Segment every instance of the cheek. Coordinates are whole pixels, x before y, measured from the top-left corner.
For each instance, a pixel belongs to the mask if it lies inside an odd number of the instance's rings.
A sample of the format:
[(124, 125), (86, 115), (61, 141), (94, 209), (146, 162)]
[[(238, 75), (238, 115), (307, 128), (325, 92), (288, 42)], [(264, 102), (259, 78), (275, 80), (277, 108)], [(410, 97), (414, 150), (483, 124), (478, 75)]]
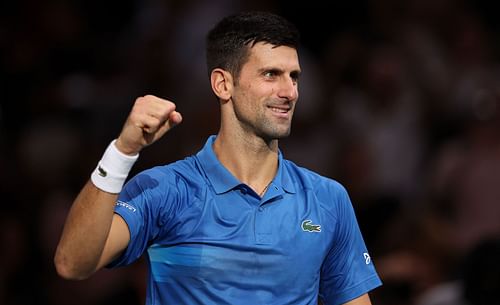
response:
[(251, 83), (246, 84), (241, 84), (234, 94), (234, 98), (240, 105), (238, 106), (245, 108), (250, 108), (256, 110), (260, 108), (264, 103), (275, 95), (277, 91), (272, 85), (263, 83)]
[(252, 86), (252, 89), (250, 89), (255, 99), (261, 100), (262, 99), (266, 99), (274, 97), (277, 94), (278, 90), (274, 85), (266, 83), (262, 83), (257, 85)]

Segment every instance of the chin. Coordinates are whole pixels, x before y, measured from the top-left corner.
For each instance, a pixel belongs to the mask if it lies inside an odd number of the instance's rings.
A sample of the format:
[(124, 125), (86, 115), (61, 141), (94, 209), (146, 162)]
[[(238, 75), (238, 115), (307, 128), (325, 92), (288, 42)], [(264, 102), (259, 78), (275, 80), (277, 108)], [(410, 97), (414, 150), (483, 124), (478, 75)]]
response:
[(288, 130), (282, 131), (276, 131), (265, 133), (264, 132), (263, 138), (265, 138), (271, 140), (287, 138), (290, 135), (291, 131), (289, 128)]

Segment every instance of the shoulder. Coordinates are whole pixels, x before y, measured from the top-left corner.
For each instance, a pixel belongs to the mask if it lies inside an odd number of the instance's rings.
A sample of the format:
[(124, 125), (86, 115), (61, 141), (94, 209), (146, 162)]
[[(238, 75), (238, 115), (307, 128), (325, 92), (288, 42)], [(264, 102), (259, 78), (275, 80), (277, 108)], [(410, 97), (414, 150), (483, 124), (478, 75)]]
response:
[(327, 177), (309, 169), (300, 166), (289, 160), (284, 159), (284, 165), (285, 169), (288, 173), (296, 185), (301, 189), (308, 191), (312, 191), (317, 194), (327, 195), (332, 196), (332, 195), (339, 196), (346, 196), (347, 192), (346, 188), (339, 182), (333, 178)]
[(290, 161), (285, 161), (288, 174), (295, 185), (295, 189), (298, 195), (304, 197), (305, 201), (309, 202), (313, 202), (316, 207), (331, 219), (339, 219), (348, 211), (352, 209), (352, 204), (349, 197), (348, 192), (342, 184), (333, 178), (327, 177), (309, 169), (299, 166)]
[(138, 174), (131, 178), (127, 185), (129, 190), (134, 188), (142, 192), (147, 192), (151, 194), (158, 193), (164, 194), (166, 190), (183, 191), (181, 190), (190, 191), (185, 188), (194, 188), (202, 184), (203, 178), (202, 172), (200, 171), (195, 158), (191, 156), (184, 159), (168, 164), (153, 167), (140, 172)]
[(199, 171), (196, 160), (193, 156), (189, 156), (184, 159), (173, 162), (168, 164), (155, 166), (140, 172), (134, 178), (144, 179), (146, 177), (167, 182), (173, 178), (183, 178), (195, 177), (199, 176), (200, 171)]

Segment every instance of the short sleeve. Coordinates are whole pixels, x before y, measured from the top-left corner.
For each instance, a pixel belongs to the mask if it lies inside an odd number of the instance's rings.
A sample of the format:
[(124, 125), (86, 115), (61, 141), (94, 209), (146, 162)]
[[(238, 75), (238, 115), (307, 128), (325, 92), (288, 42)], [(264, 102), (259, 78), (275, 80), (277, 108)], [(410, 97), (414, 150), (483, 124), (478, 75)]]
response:
[(320, 291), (319, 295), (325, 305), (336, 305), (345, 303), (360, 296), (381, 285), (381, 281), (377, 274), (366, 247), (359, 228), (351, 202), (343, 186), (336, 201), (337, 213), (337, 221), (332, 246), (321, 269)]
[(168, 198), (163, 194), (168, 193), (165, 189), (161, 192), (158, 190), (165, 187), (160, 187), (159, 179), (150, 171), (146, 171), (136, 176), (126, 183), (125, 187), (119, 195), (115, 208), (115, 213), (119, 215), (125, 220), (130, 232), (130, 241), (126, 249), (122, 255), (108, 265), (109, 268), (120, 266), (128, 265), (139, 259), (160, 231), (161, 220), (158, 219), (163, 205)]

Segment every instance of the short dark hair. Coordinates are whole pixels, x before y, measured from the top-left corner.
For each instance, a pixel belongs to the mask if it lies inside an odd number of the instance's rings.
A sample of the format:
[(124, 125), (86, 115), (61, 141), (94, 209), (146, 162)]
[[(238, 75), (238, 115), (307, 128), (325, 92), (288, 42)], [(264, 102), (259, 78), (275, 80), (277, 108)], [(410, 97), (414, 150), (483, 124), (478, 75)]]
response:
[(250, 52), (250, 48), (259, 42), (263, 42), (271, 44), (275, 46), (286, 46), (291, 47), (297, 50), (299, 43), (299, 33), (297, 29), (291, 22), (280, 16), (267, 12), (244, 12), (226, 17), (216, 24), (214, 28), (208, 33), (206, 43), (206, 53), (207, 65), (209, 76), (213, 69), (220, 68), (230, 72), (237, 82), (242, 67), (248, 58)]

